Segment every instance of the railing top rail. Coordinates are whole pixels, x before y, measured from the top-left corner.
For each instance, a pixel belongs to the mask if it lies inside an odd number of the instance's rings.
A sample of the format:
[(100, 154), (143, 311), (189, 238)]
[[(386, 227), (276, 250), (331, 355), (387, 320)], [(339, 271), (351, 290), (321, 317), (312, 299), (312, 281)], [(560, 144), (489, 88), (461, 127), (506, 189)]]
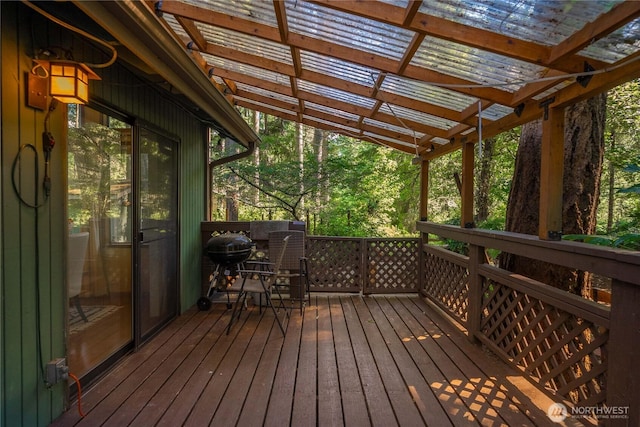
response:
[(417, 222), (417, 229), (423, 233), (428, 233), (487, 248), (491, 248), (555, 264), (586, 271), (630, 283), (640, 285), (640, 252), (570, 241), (551, 241), (541, 240), (536, 236), (509, 232), (477, 229), (467, 229), (456, 226), (439, 224), (428, 222)]

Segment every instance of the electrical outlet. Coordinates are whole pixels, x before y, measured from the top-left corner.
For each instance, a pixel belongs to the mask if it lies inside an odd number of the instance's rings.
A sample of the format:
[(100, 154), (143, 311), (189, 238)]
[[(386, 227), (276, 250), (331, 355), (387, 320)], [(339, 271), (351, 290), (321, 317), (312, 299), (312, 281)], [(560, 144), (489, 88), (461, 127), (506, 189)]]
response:
[(49, 386), (54, 385), (61, 381), (65, 381), (68, 377), (69, 369), (66, 363), (66, 358), (57, 358), (47, 363), (46, 368), (46, 381)]

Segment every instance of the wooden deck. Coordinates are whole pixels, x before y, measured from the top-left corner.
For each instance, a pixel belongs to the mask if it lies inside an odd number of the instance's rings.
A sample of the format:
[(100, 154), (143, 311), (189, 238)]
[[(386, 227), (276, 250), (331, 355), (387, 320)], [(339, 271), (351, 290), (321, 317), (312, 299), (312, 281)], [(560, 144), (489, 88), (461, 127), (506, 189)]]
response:
[(286, 324), (286, 338), (282, 336), (270, 310), (260, 317), (257, 307), (250, 307), (227, 336), (225, 330), (230, 313), (223, 304), (214, 304), (209, 312), (200, 312), (193, 309), (181, 316), (136, 353), (125, 358), (116, 368), (81, 397), (85, 417), (81, 418), (75, 405), (55, 422), (53, 426), (234, 426), (340, 426), (443, 426), (498, 425), (519, 426), (554, 425), (545, 414), (552, 401), (503, 363), (472, 343), (429, 305), (417, 296), (326, 296), (315, 296), (302, 317), (295, 309)]

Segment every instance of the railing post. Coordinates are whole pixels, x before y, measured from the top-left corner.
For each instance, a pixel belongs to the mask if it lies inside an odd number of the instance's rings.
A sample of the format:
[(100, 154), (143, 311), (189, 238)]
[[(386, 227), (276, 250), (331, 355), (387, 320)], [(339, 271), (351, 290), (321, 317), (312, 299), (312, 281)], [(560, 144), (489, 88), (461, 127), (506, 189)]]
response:
[(368, 246), (366, 238), (360, 238), (360, 250), (361, 258), (360, 256), (361, 279), (360, 287), (363, 295), (367, 295), (370, 292), (367, 285), (369, 275), (368, 266)]
[(612, 418), (608, 420), (608, 426), (640, 426), (640, 376), (637, 372), (637, 364), (640, 359), (640, 286), (614, 279), (612, 283), (612, 294), (608, 351), (608, 366), (606, 403), (609, 408), (613, 408), (617, 411), (626, 411), (627, 418)]
[(479, 265), (485, 262), (485, 248), (473, 244), (469, 244), (469, 250), (468, 301), (467, 323), (468, 339), (472, 342), (477, 342), (476, 333), (480, 331), (481, 311), (482, 300), (483, 280), (479, 273)]

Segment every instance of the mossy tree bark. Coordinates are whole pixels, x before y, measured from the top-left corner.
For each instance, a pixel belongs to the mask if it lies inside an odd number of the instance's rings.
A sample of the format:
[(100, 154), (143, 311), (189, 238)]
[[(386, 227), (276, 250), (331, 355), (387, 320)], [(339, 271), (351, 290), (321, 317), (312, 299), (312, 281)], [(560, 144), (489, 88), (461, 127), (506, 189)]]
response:
[[(565, 112), (563, 202), (563, 234), (591, 234), (596, 230), (596, 212), (599, 200), (600, 180), (603, 164), (605, 119), (606, 113), (606, 93), (566, 108)], [(542, 121), (537, 121), (523, 125), (513, 178), (507, 209), (506, 230), (514, 232), (534, 235), (538, 233), (540, 182), (540, 150), (542, 135)], [(509, 254), (503, 254), (500, 261), (503, 268), (535, 279), (553, 286), (586, 296), (590, 295), (589, 276), (585, 273), (556, 266)]]

